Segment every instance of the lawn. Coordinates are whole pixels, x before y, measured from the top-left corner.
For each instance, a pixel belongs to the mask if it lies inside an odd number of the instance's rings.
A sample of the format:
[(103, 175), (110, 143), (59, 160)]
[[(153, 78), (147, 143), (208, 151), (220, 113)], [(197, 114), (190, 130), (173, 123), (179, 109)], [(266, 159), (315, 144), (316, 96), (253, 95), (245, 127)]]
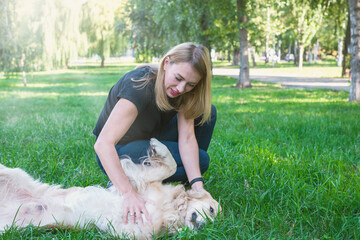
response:
[[(222, 204), (223, 214), (199, 232), (184, 231), (172, 236), (164, 236), (159, 239), (360, 239), (360, 105), (347, 102), (348, 92), (317, 89), (313, 90), (283, 89), (278, 85), (255, 82), (252, 89), (233, 89), (236, 80), (226, 77), (215, 77), (212, 84), (213, 102), (218, 111), (218, 119), (209, 151), (211, 159), (210, 167), (204, 176), (206, 189)], [(92, 131), (110, 88), (122, 74), (134, 66), (114, 66), (101, 69), (96, 67), (71, 69), (66, 71), (28, 75), (28, 87), (23, 87), (21, 78), (0, 79), (0, 163), (10, 167), (21, 167), (33, 176), (47, 183), (71, 186), (106, 185), (107, 179), (98, 168), (93, 150), (94, 138)], [(23, 229), (10, 229), (0, 236), (7, 239), (107, 239), (112, 237), (95, 229), (49, 230), (30, 227)]]

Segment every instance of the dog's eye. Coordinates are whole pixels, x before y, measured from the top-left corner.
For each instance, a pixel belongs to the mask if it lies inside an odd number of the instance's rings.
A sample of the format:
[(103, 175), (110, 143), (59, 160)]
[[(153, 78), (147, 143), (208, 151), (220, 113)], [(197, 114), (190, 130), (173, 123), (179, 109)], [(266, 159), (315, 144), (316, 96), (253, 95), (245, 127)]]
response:
[(210, 211), (213, 215), (214, 211), (214, 210), (211, 206), (210, 208)]

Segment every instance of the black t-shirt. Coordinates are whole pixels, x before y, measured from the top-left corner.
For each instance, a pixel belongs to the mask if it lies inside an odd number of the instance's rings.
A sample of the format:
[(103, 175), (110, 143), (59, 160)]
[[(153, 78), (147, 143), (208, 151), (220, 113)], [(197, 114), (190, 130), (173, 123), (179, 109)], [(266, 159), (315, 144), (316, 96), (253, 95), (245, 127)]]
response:
[(99, 135), (112, 110), (120, 98), (124, 98), (134, 103), (138, 111), (138, 115), (134, 122), (124, 136), (120, 140), (118, 144), (123, 145), (136, 140), (147, 140), (155, 136), (168, 121), (175, 116), (176, 112), (174, 111), (160, 111), (157, 106), (155, 101), (154, 84), (154, 80), (150, 80), (148, 84), (144, 87), (138, 87), (144, 82), (138, 82), (132, 81), (132, 79), (136, 80), (141, 79), (152, 74), (149, 67), (136, 69), (125, 74), (110, 90), (106, 101), (93, 132), (97, 136)]

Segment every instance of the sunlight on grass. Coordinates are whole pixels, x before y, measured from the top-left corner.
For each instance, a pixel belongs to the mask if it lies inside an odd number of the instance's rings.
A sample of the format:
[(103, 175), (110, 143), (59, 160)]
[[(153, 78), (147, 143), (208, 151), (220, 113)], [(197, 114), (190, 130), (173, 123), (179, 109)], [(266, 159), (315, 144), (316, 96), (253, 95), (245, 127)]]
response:
[(280, 68), (272, 68), (260, 69), (254, 68), (250, 69), (250, 76), (253, 75), (263, 75), (290, 76), (314, 77), (327, 78), (325, 77), (334, 78), (340, 78), (342, 70), (341, 67), (309, 67), (305, 66), (301, 72), (298, 67)]
[(56, 70), (42, 71), (36, 72), (32, 72), (29, 74), (27, 74), (31, 76), (36, 75), (49, 75), (71, 73), (81, 74), (85, 74), (90, 70), (88, 69), (87, 71), (79, 69), (60, 69)]
[(238, 97), (224, 96), (223, 95), (221, 96), (215, 97), (217, 102), (222, 103), (230, 102), (239, 103), (239, 104), (242, 103), (246, 103), (248, 102), (244, 99)]
[(251, 84), (252, 84), (252, 88), (255, 89), (269, 89), (269, 87), (277, 88), (281, 88), (281, 84), (271, 83), (267, 83), (256, 81), (252, 81)]
[(106, 96), (109, 94), (106, 92), (89, 92), (69, 93), (48, 92), (40, 93), (42, 92), (20, 91), (16, 91), (10, 92), (4, 91), (0, 91), (1, 98), (17, 97), (21, 99), (30, 98), (43, 98), (41, 97), (49, 98), (60, 97), (79, 96)]
[[(338, 99), (334, 99), (327, 97), (329, 98), (311, 99), (301, 99), (297, 98), (289, 99), (273, 99), (265, 101), (261, 100), (254, 99), (254, 102), (275, 102), (282, 103), (280, 102), (287, 103), (323, 103), (327, 102), (328, 103), (333, 102), (337, 102), (340, 100)], [(347, 99), (344, 99), (341, 101), (346, 102), (347, 102)]]
[(17, 83), (19, 84), (14, 84), (14, 87), (30, 88), (43, 88), (60, 87), (67, 87), (84, 86), (88, 86), (91, 84), (87, 83), (30, 83), (25, 87), (24, 86), (23, 84)]
[[(276, 63), (273, 68), (271, 63), (266, 64), (263, 62), (258, 62), (257, 67), (253, 67), (250, 62), (250, 75), (265, 75), (274, 76), (272, 75), (281, 76), (296, 76), (311, 77), (315, 77), (326, 78), (324, 77), (333, 78), (340, 78), (342, 71), (342, 67), (338, 67), (335, 61), (320, 61), (316, 64), (314, 63), (310, 65), (308, 63), (304, 63), (302, 70), (300, 72), (298, 66), (296, 66), (291, 62), (286, 62)], [(239, 69), (239, 66), (232, 66), (230, 62), (224, 61), (213, 62), (213, 66), (216, 68), (226, 68)]]

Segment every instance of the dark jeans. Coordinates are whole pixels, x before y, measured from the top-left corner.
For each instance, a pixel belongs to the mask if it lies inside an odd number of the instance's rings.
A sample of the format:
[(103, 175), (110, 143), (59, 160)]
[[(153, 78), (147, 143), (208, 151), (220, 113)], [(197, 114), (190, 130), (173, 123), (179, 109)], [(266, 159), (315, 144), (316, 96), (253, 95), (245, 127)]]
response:
[[(169, 121), (169, 123), (163, 127), (163, 128), (159, 133), (154, 136), (156, 138), (160, 141), (167, 146), (174, 158), (177, 164), (177, 170), (175, 174), (169, 178), (164, 181), (167, 182), (172, 182), (179, 181), (186, 182), (187, 178), (185, 170), (183, 165), (181, 159), (178, 146), (178, 142), (177, 115)], [(208, 169), (210, 159), (208, 153), (206, 152), (209, 146), (216, 121), (217, 115), (215, 106), (212, 105), (211, 114), (211, 118), (209, 122), (207, 122), (200, 126), (196, 126), (200, 119), (195, 119), (195, 135), (198, 143), (199, 149), (199, 158), (200, 170), (202, 174)], [(129, 143), (125, 145), (115, 145), (116, 149), (119, 156), (126, 155), (130, 157), (134, 163), (141, 163), (141, 159), (145, 156), (147, 156), (147, 151), (150, 147), (149, 140), (138, 140)], [(97, 161), (102, 171), (106, 174), (106, 173), (97, 155), (96, 154)]]

